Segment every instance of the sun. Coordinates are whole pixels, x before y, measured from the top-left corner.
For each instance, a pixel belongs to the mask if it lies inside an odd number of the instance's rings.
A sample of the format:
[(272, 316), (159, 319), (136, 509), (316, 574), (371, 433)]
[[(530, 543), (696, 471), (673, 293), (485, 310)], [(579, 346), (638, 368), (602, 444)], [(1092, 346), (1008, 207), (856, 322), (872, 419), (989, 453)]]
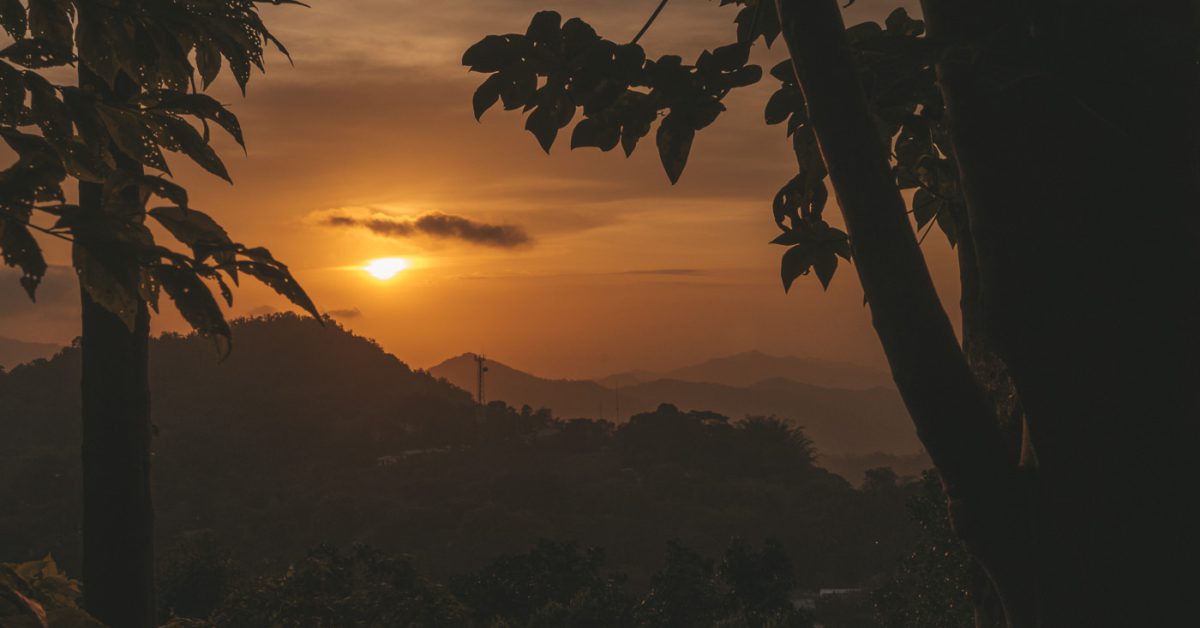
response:
[(375, 259), (368, 261), (361, 269), (376, 279), (385, 281), (391, 279), (401, 272), (409, 268), (410, 264), (406, 258), (393, 257)]

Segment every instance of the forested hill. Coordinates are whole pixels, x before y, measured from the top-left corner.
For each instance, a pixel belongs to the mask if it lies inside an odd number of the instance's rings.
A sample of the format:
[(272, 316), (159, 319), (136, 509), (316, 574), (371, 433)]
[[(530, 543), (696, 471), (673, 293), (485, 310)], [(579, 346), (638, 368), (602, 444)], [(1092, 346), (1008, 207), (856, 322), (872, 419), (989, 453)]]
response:
[[(802, 433), (779, 422), (745, 422), (663, 406), (620, 426), (589, 420), (562, 421), (540, 412), (491, 403), (481, 416), (469, 394), (426, 373), (414, 371), (369, 341), (329, 323), (281, 315), (235, 323), (233, 354), (221, 363), (207, 339), (170, 336), (153, 341), (151, 349), (154, 437), (154, 495), (159, 547), (197, 531), (208, 531), (252, 570), (279, 568), (314, 545), (367, 543), (386, 550), (410, 553), (420, 567), (434, 574), (462, 573), (500, 554), (525, 551), (540, 537), (609, 547), (614, 567), (641, 579), (656, 569), (666, 542), (676, 538), (708, 554), (720, 552), (733, 537), (779, 539), (792, 556), (804, 556), (806, 586), (851, 586), (892, 565), (912, 537), (900, 497), (856, 491), (847, 481), (815, 466)], [(69, 347), (54, 357), (0, 375), (0, 555), (6, 560), (34, 559), (51, 553), (72, 571), (77, 571), (80, 491), (79, 440), (79, 351)]]

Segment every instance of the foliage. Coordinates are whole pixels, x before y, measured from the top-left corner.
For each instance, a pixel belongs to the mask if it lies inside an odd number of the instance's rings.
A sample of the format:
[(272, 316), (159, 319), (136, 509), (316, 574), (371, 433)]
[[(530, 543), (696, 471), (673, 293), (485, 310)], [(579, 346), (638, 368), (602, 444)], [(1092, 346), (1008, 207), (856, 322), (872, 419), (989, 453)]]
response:
[[(682, 65), (679, 56), (665, 55), (651, 62), (637, 43), (619, 44), (600, 37), (585, 22), (575, 17), (560, 26), (559, 14), (546, 11), (536, 14), (525, 34), (489, 35), (466, 51), (462, 62), (473, 70), (490, 74), (473, 98), (476, 118), (499, 100), (508, 109), (531, 111), (526, 126), (548, 152), (558, 130), (569, 125), (578, 107), (585, 115), (572, 132), (571, 148), (596, 147), (607, 152), (620, 143), (628, 156), (661, 112), (665, 112), (657, 136), (659, 154), (670, 181), (675, 184), (683, 171), (696, 132), (708, 126), (725, 109), (722, 100), (729, 90), (758, 82), (762, 71), (747, 62), (750, 49), (760, 38), (769, 48), (781, 31), (773, 0), (721, 0), (720, 5), (737, 5), (735, 42), (703, 53), (693, 66)], [(924, 24), (899, 7), (881, 25), (869, 21), (846, 29), (881, 140), (891, 151), (896, 182), (901, 190), (916, 189), (910, 206), (919, 231), (936, 222), (953, 245), (956, 239), (955, 216), (963, 208), (939, 92), (935, 88), (933, 63), (948, 50), (931, 45), (924, 37)], [(809, 121), (803, 93), (788, 59), (769, 70), (779, 84), (763, 111), (766, 124), (784, 124), (798, 163), (798, 173), (778, 190), (772, 204), (773, 219), (781, 232), (771, 243), (789, 247), (781, 259), (781, 279), (786, 292), (799, 276), (813, 274), (827, 288), (841, 260), (852, 260), (852, 244), (847, 233), (828, 224), (821, 215), (828, 199), (826, 165)]]
[(790, 596), (795, 587), (793, 567), (782, 546), (768, 539), (760, 552), (739, 539), (734, 539), (718, 566), (676, 541), (668, 544), (664, 566), (653, 577), (649, 591), (639, 605), (636, 612), (640, 625), (651, 627), (704, 626), (799, 628), (808, 628), (812, 625), (810, 617), (792, 607)]
[(263, 626), (410, 626), (414, 628), (466, 625), (467, 611), (444, 587), (430, 582), (416, 572), (407, 560), (388, 556), (370, 548), (358, 546), (346, 555), (331, 547), (322, 547), (313, 551), (303, 560), (293, 564), (283, 576), (263, 579), (249, 589), (236, 594), (214, 615), (213, 622), (216, 626), (256, 628)]
[[(5, 264), (21, 269), (21, 283), (32, 299), (47, 267), (34, 232), (72, 242), (73, 266), (90, 298), (121, 318), (132, 329), (140, 301), (157, 310), (160, 292), (166, 292), (193, 328), (214, 338), (223, 353), (228, 351), (229, 329), (209, 284), (215, 284), (227, 305), (233, 301), (230, 287), (243, 275), (256, 278), (316, 317), (315, 307), (285, 266), (264, 249), (236, 243), (209, 215), (190, 206), (187, 191), (167, 177), (172, 173), (163, 151), (182, 155), (218, 177), (229, 180), (228, 171), (210, 143), (210, 125), (218, 126), (244, 148), (244, 139), (237, 117), (203, 90), (215, 80), (224, 64), (244, 92), (252, 67), (264, 68), (264, 46), (270, 43), (287, 52), (263, 25), (252, 0), (190, 0), (85, 2), (77, 0), (0, 1), (0, 23), (11, 43), (0, 50), (0, 135), (15, 154), (15, 162), (0, 172), (0, 246)], [(190, 252), (184, 254), (157, 243), (146, 221), (148, 215)], [(68, 178), (96, 186), (76, 203), (67, 203), (62, 186)], [(54, 82), (72, 66), (78, 67), (78, 85)], [(148, 201), (164, 203), (146, 211)]]
[(951, 528), (940, 479), (934, 471), (926, 471), (920, 483), (920, 491), (909, 499), (910, 514), (920, 525), (921, 537), (912, 550), (901, 563), (894, 577), (874, 592), (874, 603), (879, 624), (888, 628), (969, 628), (975, 625), (974, 610), (970, 594), (970, 558)]
[(476, 620), (482, 625), (543, 626), (614, 626), (627, 624), (629, 603), (623, 590), (623, 578), (603, 575), (604, 551), (598, 548), (580, 548), (576, 543), (558, 543), (540, 540), (534, 549), (525, 554), (500, 556), (476, 572), (455, 578), (450, 586), (460, 600), (474, 611)]
[(176, 541), (160, 562), (156, 580), (156, 589), (161, 618), (181, 617), (188, 618), (201, 618), (209, 616), (232, 590), (237, 569), (228, 551), (219, 545), (210, 531), (202, 531), (184, 536)]
[(677, 181), (687, 162), (695, 132), (708, 126), (726, 109), (721, 100), (733, 89), (753, 84), (761, 78), (761, 67), (748, 64), (750, 42), (732, 44), (702, 53), (693, 65), (684, 65), (680, 56), (667, 55), (651, 61), (638, 43), (620, 44), (600, 37), (590, 25), (576, 17), (563, 22), (558, 12), (544, 11), (534, 16), (525, 34), (491, 35), (470, 47), (463, 56), (463, 63), (473, 71), (491, 74), (475, 93), (473, 103), (477, 119), (499, 100), (507, 110), (522, 108), (529, 113), (525, 125), (548, 153), (559, 131), (570, 123), (579, 108), (584, 116), (572, 131), (571, 148), (595, 147), (607, 152), (620, 144), (628, 157), (661, 113), (665, 113), (656, 133), (657, 148), (666, 173), (672, 182)]
[(65, 575), (49, 555), (42, 559), (18, 564), (0, 564), (0, 626), (7, 628), (104, 628), (80, 608), (80, 584)]

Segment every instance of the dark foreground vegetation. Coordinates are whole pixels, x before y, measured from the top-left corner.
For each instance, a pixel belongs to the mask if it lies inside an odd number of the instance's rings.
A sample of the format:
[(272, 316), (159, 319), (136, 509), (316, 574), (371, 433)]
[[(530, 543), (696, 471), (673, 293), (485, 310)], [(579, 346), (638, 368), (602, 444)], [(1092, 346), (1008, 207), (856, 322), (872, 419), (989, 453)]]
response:
[[(803, 568), (773, 539), (754, 545), (736, 537), (716, 556), (707, 556), (673, 540), (656, 553), (657, 569), (646, 582), (635, 586), (627, 575), (613, 569), (603, 548), (541, 540), (525, 552), (499, 556), (474, 569), (438, 581), (414, 566), (412, 558), (358, 545), (346, 550), (321, 545), (279, 571), (249, 577), (246, 566), (208, 531), (196, 531), (179, 539), (164, 553), (158, 565), (159, 616), (164, 625), (181, 628), (288, 626), (539, 627), (693, 627), (854, 628), (876, 626), (903, 628), (962, 628), (973, 624), (967, 591), (967, 557), (949, 534), (939, 484), (933, 475), (901, 488), (886, 470), (876, 470), (864, 491), (904, 491), (922, 533), (901, 564), (859, 589), (807, 589), (798, 585)], [(68, 579), (50, 558), (4, 567), (0, 581), (23, 593), (48, 614), (50, 627), (98, 627), (76, 608), (80, 585)], [(0, 600), (0, 625), (26, 626), (17, 605)]]
[[(620, 425), (587, 419), (560, 420), (550, 410), (515, 409), (496, 402), (481, 411), (466, 392), (404, 365), (370, 342), (328, 323), (281, 315), (237, 322), (238, 349), (219, 365), (202, 337), (165, 336), (151, 346), (158, 547), (166, 549), (159, 561), (161, 611), (192, 617), (221, 616), (220, 625), (258, 625), (273, 612), (287, 625), (379, 625), (368, 619), (320, 624), (302, 618), (357, 609), (366, 618), (406, 612), (432, 626), (455, 621), (505, 625), (807, 625), (803, 607), (822, 589), (872, 589), (892, 580), (901, 561), (922, 538), (922, 520), (911, 519), (906, 503), (932, 483), (911, 483), (884, 469), (870, 472), (861, 488), (821, 468), (815, 447), (794, 424), (768, 416), (739, 419), (663, 406)], [(0, 427), (9, 437), (0, 443), (0, 557), (27, 562), (52, 553), (69, 573), (77, 573), (79, 497), (77, 351), (70, 347), (57, 356), (0, 375)], [(849, 615), (869, 613), (871, 604), (858, 600)], [(907, 605), (913, 594), (892, 594), (892, 605)], [(669, 618), (684, 611), (699, 614), (693, 621)]]

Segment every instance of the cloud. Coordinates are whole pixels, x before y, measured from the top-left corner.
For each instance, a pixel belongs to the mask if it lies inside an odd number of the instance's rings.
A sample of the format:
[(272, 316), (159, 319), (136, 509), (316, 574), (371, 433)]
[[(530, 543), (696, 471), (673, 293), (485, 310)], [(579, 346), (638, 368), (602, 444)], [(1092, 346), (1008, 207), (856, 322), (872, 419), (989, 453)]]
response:
[(361, 311), (356, 307), (352, 307), (352, 308), (328, 310), (326, 313), (332, 317), (346, 319), (362, 317)]
[(335, 215), (324, 218), (321, 224), (332, 227), (362, 227), (381, 237), (404, 238), (421, 235), (439, 239), (456, 239), (478, 245), (502, 248), (514, 248), (533, 243), (532, 239), (522, 226), (507, 224), (492, 224), (476, 221), (465, 217), (437, 212), (430, 212), (411, 218), (402, 218), (380, 213), (375, 213), (365, 217), (358, 217), (347, 215)]

